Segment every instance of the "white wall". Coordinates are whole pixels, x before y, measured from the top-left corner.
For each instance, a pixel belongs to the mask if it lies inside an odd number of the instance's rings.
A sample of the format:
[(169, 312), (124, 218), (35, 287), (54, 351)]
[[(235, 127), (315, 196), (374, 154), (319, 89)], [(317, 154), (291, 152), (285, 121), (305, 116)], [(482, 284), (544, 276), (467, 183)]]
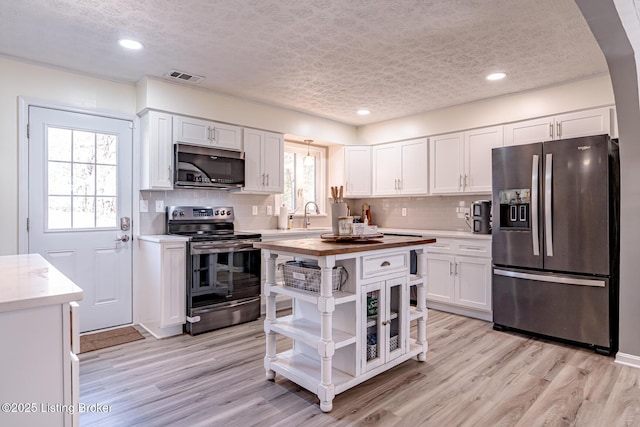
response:
[(451, 132), (517, 121), (537, 117), (614, 104), (614, 97), (610, 77), (607, 75), (581, 81), (474, 102), (364, 126), (358, 127), (358, 140), (360, 144), (372, 144), (402, 140)]
[(1, 77), (0, 82), (0, 183), (0, 198), (3, 204), (0, 215), (0, 255), (16, 254), (18, 250), (18, 97), (22, 96), (59, 103), (82, 109), (97, 109), (134, 115), (136, 111), (135, 106), (135, 86), (112, 82), (54, 69), (16, 61), (0, 56)]
[(139, 112), (145, 109), (153, 109), (171, 112), (178, 112), (184, 115), (216, 120), (222, 122), (289, 134), (304, 138), (311, 138), (317, 143), (352, 144), (356, 142), (356, 127), (342, 123), (286, 109), (210, 92), (198, 88), (175, 84), (160, 79), (146, 78), (138, 83), (138, 93), (137, 107)]

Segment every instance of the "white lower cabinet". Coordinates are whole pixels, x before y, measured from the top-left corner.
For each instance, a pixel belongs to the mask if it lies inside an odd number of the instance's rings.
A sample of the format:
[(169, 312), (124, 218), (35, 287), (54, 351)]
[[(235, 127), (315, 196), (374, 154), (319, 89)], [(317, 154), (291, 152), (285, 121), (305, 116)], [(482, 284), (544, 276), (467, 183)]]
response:
[(2, 377), (0, 388), (0, 402), (4, 405), (0, 417), (0, 426), (78, 426), (79, 381), (78, 370), (79, 362), (76, 354), (79, 350), (78, 322), (71, 319), (73, 315), (77, 320), (77, 312), (72, 313), (72, 303), (62, 303), (4, 312), (0, 312), (0, 339), (2, 343), (0, 354), (0, 373)]
[(139, 239), (138, 257), (140, 293), (141, 295), (140, 324), (156, 338), (161, 338), (181, 334), (186, 320), (186, 243), (182, 241), (150, 241)]
[(427, 288), (427, 303), (428, 307), (492, 321), (491, 291), (491, 241), (475, 239), (439, 239), (437, 243), (431, 246), (426, 258), (428, 283)]
[(362, 360), (363, 372), (367, 372), (404, 354), (406, 350), (408, 329), (408, 317), (406, 312), (409, 308), (407, 296), (407, 280), (405, 276), (395, 278), (366, 285), (361, 295), (362, 312), (366, 315), (366, 320), (362, 322), (363, 330), (361, 336), (366, 338), (366, 352), (362, 351)]
[[(277, 372), (319, 396), (321, 411), (331, 411), (333, 398), (338, 394), (413, 357), (424, 362), (428, 346), (426, 339), (426, 311), (424, 285), (426, 274), (426, 244), (400, 248), (333, 255), (299, 255), (308, 260), (315, 260), (321, 269), (316, 273), (296, 271), (293, 276), (308, 283), (315, 281), (320, 292), (312, 292), (285, 285), (276, 281), (276, 267), (280, 255), (297, 256), (296, 251), (274, 243), (271, 247), (280, 246), (282, 250), (262, 248), (267, 266), (265, 288), (267, 303), (264, 327), (266, 334), (265, 370), (268, 379), (274, 379)], [(280, 295), (291, 297), (293, 305), (292, 315), (278, 316), (275, 307), (275, 297)], [(341, 290), (332, 290), (334, 266), (343, 268), (349, 275)], [(292, 338), (291, 350), (279, 351), (276, 347), (276, 333)], [(409, 275), (410, 249), (418, 253), (418, 275)], [(409, 304), (409, 286), (417, 287), (418, 300), (416, 307)], [(416, 323), (415, 328), (411, 328), (412, 321)]]

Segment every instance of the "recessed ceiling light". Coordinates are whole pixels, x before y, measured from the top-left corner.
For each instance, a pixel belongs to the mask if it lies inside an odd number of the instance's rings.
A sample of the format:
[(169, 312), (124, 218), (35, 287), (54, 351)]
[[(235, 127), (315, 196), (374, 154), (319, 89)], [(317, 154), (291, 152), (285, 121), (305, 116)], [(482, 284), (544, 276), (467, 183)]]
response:
[(363, 116), (371, 114), (369, 113), (371, 112), (367, 109), (358, 109), (357, 112), (357, 114)]
[(506, 77), (506, 73), (502, 72), (496, 72), (498, 73), (494, 73), (487, 75), (486, 79), (492, 81), (496, 80), (500, 80)]
[(142, 46), (143, 47), (141, 43), (134, 40), (126, 39), (120, 39), (118, 42), (120, 46), (121, 46), (128, 49), (137, 50), (142, 49)]

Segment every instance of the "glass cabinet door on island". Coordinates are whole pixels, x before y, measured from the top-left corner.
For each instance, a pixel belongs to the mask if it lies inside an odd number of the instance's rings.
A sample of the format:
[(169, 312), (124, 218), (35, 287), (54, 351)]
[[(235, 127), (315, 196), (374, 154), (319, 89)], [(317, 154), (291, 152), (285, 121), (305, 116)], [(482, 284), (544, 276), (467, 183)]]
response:
[(407, 284), (405, 276), (366, 285), (362, 300), (363, 306), (363, 314), (367, 320), (363, 322), (365, 331), (362, 335), (366, 340), (366, 346), (363, 346), (363, 372), (368, 371), (397, 357), (404, 353), (407, 341), (408, 325), (405, 309), (408, 305)]

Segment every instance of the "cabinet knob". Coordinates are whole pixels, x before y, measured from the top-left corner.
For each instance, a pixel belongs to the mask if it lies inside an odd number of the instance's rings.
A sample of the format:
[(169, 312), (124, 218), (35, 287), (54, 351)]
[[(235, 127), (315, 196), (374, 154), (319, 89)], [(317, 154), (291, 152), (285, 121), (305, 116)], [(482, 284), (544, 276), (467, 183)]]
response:
[(390, 263), (387, 261), (385, 261), (381, 263), (380, 267), (385, 267), (390, 266)]

